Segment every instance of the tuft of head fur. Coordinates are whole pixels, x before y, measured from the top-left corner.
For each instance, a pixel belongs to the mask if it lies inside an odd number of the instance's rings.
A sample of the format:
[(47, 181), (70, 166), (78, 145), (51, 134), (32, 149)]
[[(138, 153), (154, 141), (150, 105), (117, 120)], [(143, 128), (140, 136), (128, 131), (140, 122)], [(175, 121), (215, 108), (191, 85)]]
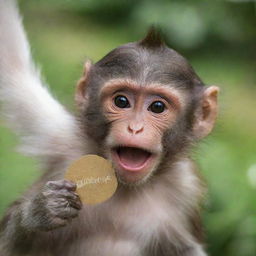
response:
[(165, 45), (160, 29), (155, 28), (157, 27), (152, 26), (148, 31), (148, 32), (145, 38), (140, 41), (139, 44), (140, 45), (147, 48), (157, 48), (161, 47)]

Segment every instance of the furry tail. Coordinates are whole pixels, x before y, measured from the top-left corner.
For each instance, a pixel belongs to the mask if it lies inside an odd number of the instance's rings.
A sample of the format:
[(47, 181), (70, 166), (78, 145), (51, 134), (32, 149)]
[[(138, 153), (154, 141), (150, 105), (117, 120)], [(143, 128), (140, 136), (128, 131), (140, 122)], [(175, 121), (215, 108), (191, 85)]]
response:
[(78, 128), (74, 117), (65, 110), (63, 106), (56, 101), (49, 93), (33, 63), (29, 46), (15, 2), (12, 0), (0, 0), (0, 95), (1, 111), (4, 115), (8, 123), (22, 138), (22, 150), (27, 154), (50, 158), (56, 156), (70, 154), (72, 146), (77, 148), (79, 139), (77, 134)]

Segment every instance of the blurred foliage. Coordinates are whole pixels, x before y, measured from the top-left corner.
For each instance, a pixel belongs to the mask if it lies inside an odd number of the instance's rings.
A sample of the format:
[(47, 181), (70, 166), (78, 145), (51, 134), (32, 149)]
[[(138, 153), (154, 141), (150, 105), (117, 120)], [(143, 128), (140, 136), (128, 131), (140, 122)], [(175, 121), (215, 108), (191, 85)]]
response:
[(75, 1), (67, 0), (55, 0), (54, 2), (49, 0), (44, 0), (43, 3), (60, 6), (64, 9), (72, 10), (84, 16), (91, 18), (94, 22), (116, 26), (117, 24), (124, 23), (133, 30), (133, 33), (139, 33), (143, 28), (144, 30), (153, 24), (156, 24), (162, 28), (168, 38), (172, 41), (173, 45), (183, 48), (197, 48), (203, 45), (205, 41), (211, 39), (220, 40), (234, 44), (245, 43), (254, 43), (256, 38), (255, 27), (255, 15), (256, 5), (255, 1), (241, 0), (226, 1), (222, 0), (214, 1), (209, 1), (187, 0), (182, 1), (178, 0), (161, 0), (157, 1), (151, 0), (103, 0), (99, 1), (91, 0), (79, 0)]
[[(161, 0), (157, 1), (145, 0), (74, 0), (25, 0), (20, 2), (25, 24), (35, 57), (47, 79), (55, 96), (73, 110), (73, 93), (76, 82), (82, 72), (82, 63), (88, 57), (95, 61), (120, 44), (141, 39), (150, 25), (155, 24), (161, 28), (165, 35), (169, 44), (187, 57), (197, 72), (207, 84), (216, 84), (221, 87), (220, 102), (220, 115), (214, 134), (201, 143), (199, 149), (194, 152), (193, 156), (197, 161), (209, 187), (209, 194), (206, 199), (204, 218), (207, 236), (208, 251), (211, 255), (226, 256), (256, 256), (256, 201), (255, 197), (256, 185), (256, 82), (256, 15), (256, 1), (235, 1)], [(0, 213), (2, 213), (9, 203), (20, 195), (23, 190), (40, 174), (34, 171), (37, 167), (34, 161), (21, 156), (13, 151), (17, 140), (7, 128), (0, 128)]]

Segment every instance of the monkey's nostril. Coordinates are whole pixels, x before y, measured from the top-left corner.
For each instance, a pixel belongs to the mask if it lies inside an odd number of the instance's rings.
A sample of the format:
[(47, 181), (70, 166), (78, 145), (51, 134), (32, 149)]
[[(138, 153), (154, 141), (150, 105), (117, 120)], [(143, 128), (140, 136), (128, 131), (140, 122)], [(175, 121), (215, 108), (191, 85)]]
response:
[(137, 134), (142, 132), (144, 129), (143, 125), (128, 125), (128, 132), (133, 134)]

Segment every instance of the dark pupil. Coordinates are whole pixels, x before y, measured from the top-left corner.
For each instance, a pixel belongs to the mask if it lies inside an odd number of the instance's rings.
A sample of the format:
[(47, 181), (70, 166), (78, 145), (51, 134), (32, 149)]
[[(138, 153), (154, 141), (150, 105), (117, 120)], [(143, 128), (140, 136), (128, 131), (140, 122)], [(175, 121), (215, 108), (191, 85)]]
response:
[(153, 102), (150, 106), (149, 108), (152, 112), (157, 113), (161, 113), (165, 110), (165, 106), (163, 102), (157, 101), (155, 102)]
[(120, 108), (125, 108), (129, 107), (129, 103), (128, 99), (124, 96), (117, 96), (114, 101), (116, 106)]

